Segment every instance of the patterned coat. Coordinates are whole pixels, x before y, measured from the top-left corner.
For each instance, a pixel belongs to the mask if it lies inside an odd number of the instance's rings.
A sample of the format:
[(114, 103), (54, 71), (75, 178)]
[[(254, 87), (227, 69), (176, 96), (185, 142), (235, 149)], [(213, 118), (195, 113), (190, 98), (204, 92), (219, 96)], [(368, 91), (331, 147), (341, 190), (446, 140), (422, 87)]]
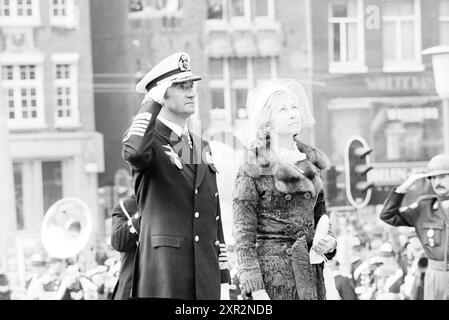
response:
[[(311, 265), (309, 259), (309, 251), (312, 245), (316, 225), (322, 215), (326, 214), (323, 187), (320, 171), (330, 165), (327, 157), (320, 151), (297, 141), (298, 149), (307, 155), (307, 159), (297, 163), (296, 166), (304, 171), (303, 175), (291, 165), (275, 161), (268, 161), (259, 148), (250, 150), (249, 158), (257, 161), (250, 161), (241, 167), (238, 173), (233, 194), (234, 228), (234, 237), (239, 267), (240, 280), (244, 291), (249, 292), (265, 289), (272, 300), (325, 300), (325, 288), (323, 274), (323, 264)], [(330, 259), (335, 255), (335, 251), (326, 256)]]

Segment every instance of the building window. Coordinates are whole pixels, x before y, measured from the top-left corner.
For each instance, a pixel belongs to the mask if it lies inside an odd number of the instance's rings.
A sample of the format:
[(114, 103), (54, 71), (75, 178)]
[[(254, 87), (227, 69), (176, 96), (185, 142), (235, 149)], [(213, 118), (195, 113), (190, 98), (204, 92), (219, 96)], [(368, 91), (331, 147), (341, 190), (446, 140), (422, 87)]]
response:
[(366, 72), (365, 59), (364, 34), (364, 25), (363, 0), (348, 0), (346, 1), (340, 1), (331, 3), (329, 7), (329, 17), (328, 21), (329, 25), (329, 67), (331, 73), (351, 73)]
[(50, 0), (50, 12), (49, 16), (50, 20), (50, 25), (60, 27), (64, 27), (70, 29), (79, 28), (79, 11), (75, 4), (75, 0)]
[(59, 200), (63, 198), (63, 192), (62, 169), (62, 162), (58, 161), (54, 161), (50, 162), (42, 162), (42, 179), (43, 193), (43, 197), (44, 213), (50, 208), (52, 204)]
[(14, 1), (12, 0), (0, 0), (0, 17), (4, 17), (6, 18), (11, 16), (11, 9), (12, 9), (10, 1)]
[(440, 25), (440, 41), (441, 45), (449, 45), (449, 0), (441, 0), (440, 5), (440, 19), (439, 17)]
[(224, 119), (232, 123), (239, 119), (247, 119), (246, 108), (246, 102), (248, 90), (252, 89), (259, 83), (276, 77), (276, 68), (277, 58), (259, 58), (236, 58), (210, 59), (209, 64), (210, 84), (212, 104), (211, 114), (211, 118), (215, 120)]
[(33, 11), (32, 0), (17, 0), (17, 16), (20, 17), (32, 17), (33, 15)]
[(42, 124), (43, 120), (43, 98), (42, 77), (39, 66), (33, 65), (22, 65), (2, 65), (2, 82), (3, 97), (11, 125), (23, 126), (28, 127), (28, 125)]
[(224, 20), (225, 18), (224, 14), (225, 4), (225, 0), (208, 0), (208, 9), (207, 16), (209, 20)]
[(243, 18), (250, 14), (247, 11), (246, 2), (248, 1), (244, 0), (231, 0), (231, 6), (230, 10), (231, 14), (231, 18)]
[(78, 56), (71, 54), (57, 54), (52, 56), (54, 64), (54, 95), (55, 115), (56, 119), (55, 124), (58, 127), (73, 126), (79, 126), (78, 94)]
[(0, 0), (0, 26), (16, 26), (39, 25), (40, 23), (39, 4), (39, 0)]
[(51, 5), (51, 16), (56, 17), (63, 17), (67, 16), (68, 11), (67, 4), (67, 0), (52, 0)]
[(16, 201), (16, 221), (18, 230), (34, 229), (38, 229), (47, 210), (57, 201), (70, 194), (70, 184), (69, 180), (71, 169), (70, 160), (53, 159), (55, 160), (30, 160), (14, 163), (14, 177)]
[(383, 21), (383, 46), (384, 72), (398, 72), (423, 71), (421, 55), (421, 9), (419, 0), (404, 0), (406, 1), (384, 2)]
[(259, 20), (270, 20), (274, 21), (275, 19), (274, 4), (274, 0), (253, 0), (252, 5), (252, 10), (254, 18), (256, 22)]
[(145, 19), (169, 17), (182, 17), (182, 5), (181, 0), (128, 0), (129, 6), (129, 18), (134, 19)]

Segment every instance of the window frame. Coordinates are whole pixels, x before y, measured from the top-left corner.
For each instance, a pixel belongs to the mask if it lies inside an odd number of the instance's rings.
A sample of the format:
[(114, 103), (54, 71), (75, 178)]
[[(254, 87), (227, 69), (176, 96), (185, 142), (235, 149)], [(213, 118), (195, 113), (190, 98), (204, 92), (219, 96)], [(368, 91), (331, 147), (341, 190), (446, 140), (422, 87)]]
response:
[(246, 57), (247, 71), (246, 79), (239, 79), (231, 80), (231, 58), (222, 58), (223, 62), (223, 79), (211, 79), (209, 82), (209, 90), (223, 90), (224, 94), (224, 109), (210, 109), (210, 114), (211, 120), (226, 120), (227, 123), (231, 124), (239, 121), (246, 120), (246, 118), (238, 118), (238, 110), (232, 109), (235, 107), (233, 99), (233, 90), (239, 89), (250, 90), (257, 86), (260, 82), (276, 78), (278, 73), (277, 68), (277, 57), (268, 57), (270, 60), (270, 78), (260, 79), (255, 79), (254, 70), (254, 59), (261, 58), (267, 58), (265, 57), (256, 57), (254, 58)]
[[(79, 60), (80, 58), (78, 53), (60, 53), (51, 55), (52, 65), (53, 86), (54, 120), (54, 125), (58, 128), (69, 128), (81, 126), (80, 122), (79, 99), (79, 88), (78, 84), (79, 80)], [(70, 88), (71, 92), (70, 97), (71, 103), (70, 107), (71, 117), (59, 117), (58, 113), (59, 107), (57, 102), (58, 98), (57, 90), (59, 87)], [(58, 65), (68, 65), (70, 69), (70, 79), (57, 79), (56, 74)]]
[[(13, 80), (7, 80), (0, 77), (1, 89), (0, 97), (4, 102), (6, 98), (2, 94), (9, 89), (14, 89), (14, 106), (15, 118), (13, 119), (9, 118), (9, 111), (7, 116), (8, 126), (10, 130), (17, 131), (35, 129), (42, 129), (46, 127), (45, 116), (44, 76), (44, 55), (34, 55), (9, 54), (0, 56), (0, 67), (9, 66), (13, 66)], [(20, 91), (25, 88), (34, 88), (36, 91), (36, 118), (27, 119), (23, 119), (22, 112), (22, 101)], [(35, 75), (35, 79), (21, 80), (20, 77), (20, 66), (34, 66)]]
[(264, 0), (267, 2), (268, 14), (267, 16), (255, 16), (255, 11), (254, 1), (257, 1), (255, 0), (253, 0), (251, 3), (253, 13), (254, 12), (253, 16), (255, 24), (256, 23), (261, 24), (265, 22), (271, 22), (275, 21), (275, 5), (274, 0)]
[[(365, 41), (364, 18), (364, 0), (356, 0), (357, 12), (357, 17), (333, 17), (333, 5), (340, 3), (348, 4), (347, 0), (343, 1), (339, 0), (340, 1), (334, 1), (328, 4), (328, 46), (329, 54), (328, 58), (329, 64), (329, 73), (364, 73), (368, 72), (368, 68), (366, 65)], [(347, 24), (356, 24), (357, 30), (357, 49), (358, 53), (356, 61), (347, 61), (348, 57), (346, 50), (347, 44)], [(344, 56), (344, 60), (336, 61), (334, 60), (333, 45), (334, 40), (333, 31), (333, 27), (336, 23), (340, 25), (340, 56)]]
[(408, 15), (406, 16), (388, 16), (382, 15), (382, 29), (385, 22), (395, 22), (396, 48), (396, 58), (400, 57), (402, 50), (402, 41), (402, 37), (398, 37), (398, 35), (402, 35), (402, 22), (414, 22), (414, 40), (415, 58), (413, 61), (409, 60), (402, 60), (386, 61), (384, 56), (383, 59), (383, 71), (387, 73), (392, 72), (421, 72), (425, 70), (425, 68), (422, 62), (422, 24), (421, 19), (422, 15), (421, 10), (421, 0), (412, 0), (413, 4), (414, 12), (413, 16)]
[[(9, 6), (10, 14), (8, 17), (4, 16), (0, 16), (0, 27), (21, 26), (19, 27), (30, 26), (35, 27), (41, 25), (40, 0), (30, 0), (31, 2), (32, 16), (19, 16), (18, 13), (19, 6), (18, 5), (18, 0), (9, 0), (10, 2)], [(0, 0), (3, 3), (4, 0)]]
[[(66, 0), (65, 7), (66, 14), (63, 16), (56, 16), (54, 15), (54, 11), (55, 7), (53, 1), (55, 0), (49, 0), (49, 22), (51, 26), (68, 26), (73, 23), (73, 22), (75, 18), (75, 0)], [(56, 0), (59, 1), (64, 1), (62, 0)]]
[[(72, 195), (74, 191), (71, 183), (70, 183), (73, 170), (73, 158), (66, 157), (58, 158), (52, 158), (24, 159), (13, 159), (13, 163), (21, 168), (22, 187), (23, 207), (23, 229), (19, 231), (26, 231), (35, 230), (36, 226), (40, 226), (44, 217), (44, 192), (42, 165), (45, 162), (61, 162), (62, 195), (65, 197)], [(17, 207), (14, 213), (15, 218), (14, 221), (17, 221)], [(16, 230), (18, 226), (15, 222)]]

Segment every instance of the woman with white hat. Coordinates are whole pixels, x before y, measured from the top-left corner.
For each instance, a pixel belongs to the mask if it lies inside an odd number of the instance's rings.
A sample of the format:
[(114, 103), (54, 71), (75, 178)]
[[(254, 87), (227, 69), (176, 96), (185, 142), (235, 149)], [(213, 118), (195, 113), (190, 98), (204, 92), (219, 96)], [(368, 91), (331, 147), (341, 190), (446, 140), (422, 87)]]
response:
[(244, 294), (252, 295), (253, 299), (296, 300), (317, 300), (326, 298), (322, 259), (316, 264), (312, 264), (309, 254), (311, 250), (323, 257), (331, 258), (335, 255), (336, 241), (329, 233), (328, 220), (318, 226), (321, 216), (327, 217), (321, 172), (329, 166), (329, 160), (323, 152), (302, 142), (301, 135), (304, 128), (313, 126), (315, 122), (310, 110), (308, 99), (304, 88), (293, 80), (279, 79), (262, 84), (249, 92), (247, 102), (247, 112), (252, 124), (252, 141), (245, 160), (238, 173), (233, 191), (234, 235), (240, 281)]

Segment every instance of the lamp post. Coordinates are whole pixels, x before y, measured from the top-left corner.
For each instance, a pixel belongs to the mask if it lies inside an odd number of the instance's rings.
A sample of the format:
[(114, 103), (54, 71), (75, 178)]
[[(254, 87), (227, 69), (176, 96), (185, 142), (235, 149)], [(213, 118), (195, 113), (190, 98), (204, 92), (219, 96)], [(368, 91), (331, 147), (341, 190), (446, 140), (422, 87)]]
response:
[(426, 49), (421, 53), (424, 55), (430, 55), (432, 58), (433, 72), (435, 81), (435, 85), (438, 95), (442, 98), (443, 120), (444, 144), (444, 153), (449, 154), (449, 46), (437, 46)]

